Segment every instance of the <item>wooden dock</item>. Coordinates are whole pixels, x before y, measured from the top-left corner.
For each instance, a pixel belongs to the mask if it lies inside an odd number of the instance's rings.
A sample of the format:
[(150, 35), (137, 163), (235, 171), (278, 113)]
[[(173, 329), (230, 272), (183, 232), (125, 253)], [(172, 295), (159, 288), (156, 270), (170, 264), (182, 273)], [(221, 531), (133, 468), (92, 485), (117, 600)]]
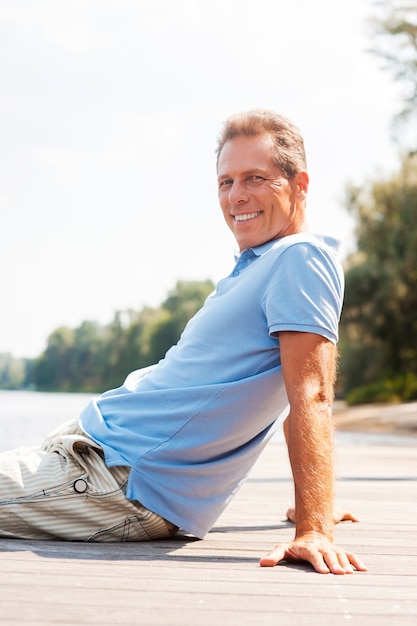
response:
[(274, 568), (260, 568), (257, 561), (277, 543), (292, 536), (293, 528), (285, 519), (286, 508), (292, 501), (292, 485), (285, 447), (280, 441), (271, 443), (260, 459), (247, 482), (205, 540), (199, 542), (183, 535), (169, 541), (134, 544), (93, 544), (0, 540), (0, 625), (112, 625), (216, 626), (277, 624), (287, 626), (351, 624), (369, 626), (417, 626), (417, 438), (400, 439), (384, 438), (377, 442), (351, 436), (338, 442), (338, 504), (351, 509), (362, 521), (356, 524), (348, 522), (338, 525), (336, 534), (338, 543), (358, 553), (368, 566), (369, 572), (342, 576), (316, 574), (308, 565), (282, 564)]

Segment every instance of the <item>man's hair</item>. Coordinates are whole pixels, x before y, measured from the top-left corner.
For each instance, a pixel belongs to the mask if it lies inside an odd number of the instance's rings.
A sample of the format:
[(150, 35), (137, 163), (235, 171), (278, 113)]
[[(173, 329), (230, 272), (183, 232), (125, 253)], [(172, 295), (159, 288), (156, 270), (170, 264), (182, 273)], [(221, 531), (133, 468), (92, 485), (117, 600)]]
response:
[(274, 160), (276, 165), (291, 179), (302, 170), (306, 170), (307, 165), (303, 138), (298, 127), (287, 118), (272, 111), (259, 109), (255, 109), (247, 112), (238, 113), (231, 116), (226, 120), (218, 138), (216, 153), (218, 162), (221, 151), (227, 141), (239, 136), (257, 136), (268, 134), (272, 137), (275, 147)]

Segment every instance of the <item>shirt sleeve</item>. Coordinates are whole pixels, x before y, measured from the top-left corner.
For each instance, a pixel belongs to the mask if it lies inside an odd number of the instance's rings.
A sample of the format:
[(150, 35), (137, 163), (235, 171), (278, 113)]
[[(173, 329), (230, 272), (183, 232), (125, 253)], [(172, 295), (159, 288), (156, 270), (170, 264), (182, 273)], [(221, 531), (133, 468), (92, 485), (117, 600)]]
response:
[(283, 331), (309, 332), (321, 335), (334, 343), (338, 341), (338, 327), (343, 303), (344, 281), (342, 268), (336, 256), (323, 246), (308, 242), (294, 244), (282, 252), (276, 262), (265, 293), (264, 308), (270, 335)]

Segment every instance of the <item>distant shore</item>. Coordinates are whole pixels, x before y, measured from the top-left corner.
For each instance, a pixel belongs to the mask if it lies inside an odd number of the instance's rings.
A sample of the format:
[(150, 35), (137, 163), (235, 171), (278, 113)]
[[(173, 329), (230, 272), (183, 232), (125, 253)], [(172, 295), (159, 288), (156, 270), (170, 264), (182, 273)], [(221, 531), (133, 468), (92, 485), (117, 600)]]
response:
[(348, 407), (343, 401), (336, 401), (333, 408), (333, 414), (335, 426), (338, 431), (359, 432), (375, 434), (384, 434), (409, 435), (417, 437), (417, 402), (413, 402), (401, 404), (373, 404)]

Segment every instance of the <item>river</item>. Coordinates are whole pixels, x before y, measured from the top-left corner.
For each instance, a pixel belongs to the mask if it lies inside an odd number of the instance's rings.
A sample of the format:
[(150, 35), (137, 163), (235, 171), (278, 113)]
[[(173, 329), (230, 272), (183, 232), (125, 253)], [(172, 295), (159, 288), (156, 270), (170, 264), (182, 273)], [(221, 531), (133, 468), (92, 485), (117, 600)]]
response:
[[(76, 417), (86, 405), (96, 395), (81, 393), (63, 393), (23, 391), (0, 391), (0, 452), (19, 446), (31, 446), (40, 444), (51, 430), (67, 420)], [(338, 443), (365, 444), (416, 445), (417, 438), (385, 434), (375, 434), (363, 432), (359, 430), (346, 432), (336, 432)], [(275, 441), (284, 441), (280, 428), (274, 437)]]
[(39, 444), (51, 430), (68, 419), (77, 416), (93, 396), (92, 394), (74, 393), (49, 393), (25, 391), (0, 391), (0, 452), (9, 449), (19, 446), (30, 446)]

